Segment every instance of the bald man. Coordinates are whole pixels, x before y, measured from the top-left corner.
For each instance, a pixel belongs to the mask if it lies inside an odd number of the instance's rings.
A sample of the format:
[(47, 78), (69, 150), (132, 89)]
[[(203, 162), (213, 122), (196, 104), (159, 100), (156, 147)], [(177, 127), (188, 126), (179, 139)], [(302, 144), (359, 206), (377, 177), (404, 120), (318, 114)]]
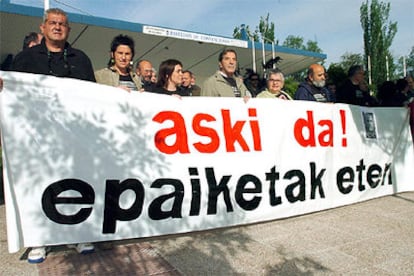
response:
[(151, 80), (152, 74), (154, 70), (151, 62), (147, 60), (140, 60), (137, 64), (136, 70), (136, 74), (141, 77), (141, 83), (144, 91), (152, 92), (154, 90), (155, 86), (153, 82)]
[(313, 64), (308, 68), (306, 80), (300, 84), (294, 96), (295, 101), (296, 100), (315, 101), (320, 102), (333, 102), (332, 97), (329, 91), (325, 86), (325, 75), (326, 73), (324, 67), (319, 64)]

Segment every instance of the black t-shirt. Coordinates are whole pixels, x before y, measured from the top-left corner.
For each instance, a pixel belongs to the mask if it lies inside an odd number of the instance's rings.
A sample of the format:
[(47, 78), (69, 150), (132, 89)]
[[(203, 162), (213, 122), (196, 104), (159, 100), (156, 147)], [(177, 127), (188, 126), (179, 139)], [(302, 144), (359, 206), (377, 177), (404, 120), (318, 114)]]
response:
[(186, 90), (182, 89), (179, 87), (178, 86), (176, 91), (170, 91), (162, 87), (156, 86), (153, 91), (155, 93), (161, 94), (170, 95), (176, 94), (182, 96), (190, 96), (189, 92)]
[(375, 105), (374, 100), (369, 94), (369, 92), (361, 90), (358, 85), (353, 84), (349, 78), (339, 90), (338, 89), (337, 96), (337, 102), (362, 106), (373, 106)]
[(143, 91), (152, 92), (155, 90), (155, 83), (154, 83), (150, 81), (142, 81), (141, 84), (142, 84), (142, 88), (145, 90)]
[(227, 77), (223, 76), (224, 78), (232, 88), (234, 93), (234, 96), (237, 97), (241, 97), (241, 91), (238, 89), (236, 80), (232, 77)]

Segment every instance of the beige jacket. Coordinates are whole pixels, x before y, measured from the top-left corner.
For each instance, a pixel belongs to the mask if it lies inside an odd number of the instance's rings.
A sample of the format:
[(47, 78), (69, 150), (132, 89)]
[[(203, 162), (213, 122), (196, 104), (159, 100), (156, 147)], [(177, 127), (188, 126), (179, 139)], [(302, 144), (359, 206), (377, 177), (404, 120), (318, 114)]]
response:
[(290, 95), (283, 91), (280, 91), (280, 94), (276, 95), (272, 93), (268, 90), (267, 89), (263, 91), (256, 96), (258, 98), (279, 98), (283, 99), (292, 100), (292, 97)]
[[(201, 90), (201, 96), (220, 97), (234, 97), (233, 89), (224, 78), (220, 71), (217, 71), (214, 75), (210, 77), (205, 81), (203, 86)], [(241, 93), (241, 97), (250, 96), (250, 94), (241, 79), (235, 77), (236, 83), (238, 89)]]
[[(120, 86), (119, 85), (119, 75), (116, 70), (115, 70), (108, 68), (105, 68), (95, 71), (95, 76), (97, 84), (98, 83), (116, 87)], [(138, 91), (140, 90), (142, 86), (141, 83), (140, 78), (135, 73), (131, 71), (130, 74), (132, 79), (136, 86)]]

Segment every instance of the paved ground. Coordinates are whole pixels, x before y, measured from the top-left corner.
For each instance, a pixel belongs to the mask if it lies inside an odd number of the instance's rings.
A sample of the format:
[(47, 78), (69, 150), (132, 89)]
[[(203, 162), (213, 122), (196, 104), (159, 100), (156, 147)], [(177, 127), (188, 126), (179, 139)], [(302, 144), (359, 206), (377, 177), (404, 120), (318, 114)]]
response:
[(0, 275), (228, 275), (414, 275), (414, 192), (380, 198), (357, 204), (297, 217), (246, 226), (194, 233), (145, 239), (132, 240), (115, 243), (108, 249), (99, 244), (96, 253), (82, 256), (64, 247), (54, 249), (43, 264), (29, 265), (26, 260), (27, 250), (22, 250), (15, 254), (8, 254), (7, 249), (5, 226), (4, 204), (0, 204), (0, 255), (2, 262), (0, 266)]

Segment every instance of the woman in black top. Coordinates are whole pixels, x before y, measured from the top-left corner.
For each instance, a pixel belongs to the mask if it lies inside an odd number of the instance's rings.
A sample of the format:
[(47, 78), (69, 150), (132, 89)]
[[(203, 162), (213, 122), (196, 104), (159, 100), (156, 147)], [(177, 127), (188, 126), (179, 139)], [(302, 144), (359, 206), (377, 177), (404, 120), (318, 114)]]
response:
[(182, 81), (182, 75), (183, 77), (182, 68), (182, 64), (180, 61), (173, 59), (169, 59), (162, 62), (159, 67), (158, 76), (158, 80), (155, 87), (154, 92), (156, 93), (169, 95), (180, 96), (189, 96), (189, 92), (180, 88)]

